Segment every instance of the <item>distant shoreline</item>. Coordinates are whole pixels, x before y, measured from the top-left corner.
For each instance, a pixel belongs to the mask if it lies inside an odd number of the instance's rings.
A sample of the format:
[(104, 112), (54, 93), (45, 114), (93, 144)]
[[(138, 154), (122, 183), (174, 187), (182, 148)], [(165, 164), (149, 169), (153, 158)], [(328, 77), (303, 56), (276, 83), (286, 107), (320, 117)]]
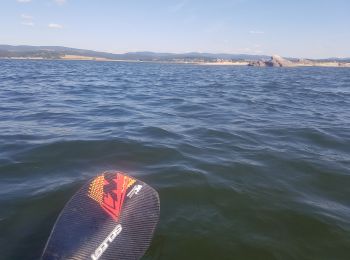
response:
[[(156, 63), (179, 64), (200, 65), (205, 66), (248, 66), (250, 63), (250, 61), (214, 61), (210, 62), (200, 61), (170, 61), (150, 60), (152, 61), (144, 60), (111, 59), (105, 58), (89, 56), (69, 55), (65, 55), (59, 58), (30, 57), (0, 57), (1, 60), (45, 60), (50, 61), (48, 60), (67, 61), (86, 61), (109, 62), (122, 62), (145, 63)], [(293, 66), (286, 66), (289, 67), (321, 67), (344, 68), (350, 68), (350, 63), (343, 63), (334, 61), (322, 62), (317, 61), (312, 63), (293, 62)]]
[(19, 45), (0, 45), (0, 59), (25, 60), (61, 60), (84, 61), (133, 62), (140, 63), (144, 62), (151, 63), (186, 64), (193, 64), (207, 66), (244, 66), (267, 67), (350, 67), (350, 58), (334, 58), (314, 59), (288, 58), (276, 55), (271, 56), (265, 55), (240, 54), (218, 53), (204, 53), (198, 52), (176, 53), (138, 52), (130, 52), (118, 54), (59, 46), (41, 46)]

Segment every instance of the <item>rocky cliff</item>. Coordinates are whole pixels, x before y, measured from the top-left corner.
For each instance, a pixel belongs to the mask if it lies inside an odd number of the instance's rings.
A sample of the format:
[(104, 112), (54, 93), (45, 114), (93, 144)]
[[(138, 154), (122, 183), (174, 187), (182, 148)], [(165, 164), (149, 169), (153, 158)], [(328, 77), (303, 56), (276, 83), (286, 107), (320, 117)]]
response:
[(253, 61), (248, 64), (248, 66), (267, 67), (292, 67), (296, 65), (292, 62), (282, 57), (277, 55), (273, 55), (270, 60), (266, 61)]

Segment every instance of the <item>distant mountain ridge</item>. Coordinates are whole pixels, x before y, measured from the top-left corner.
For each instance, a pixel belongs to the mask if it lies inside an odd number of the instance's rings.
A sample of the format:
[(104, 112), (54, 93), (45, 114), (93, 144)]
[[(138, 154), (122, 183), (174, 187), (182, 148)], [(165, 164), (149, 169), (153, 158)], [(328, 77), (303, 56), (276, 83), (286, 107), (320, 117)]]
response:
[[(31, 58), (54, 59), (63, 59), (67, 56), (88, 57), (92, 59), (118, 60), (133, 61), (148, 61), (171, 62), (207, 62), (230, 61), (245, 61), (249, 62), (260, 61), (268, 61), (271, 56), (263, 55), (239, 54), (213, 53), (202, 53), (198, 52), (178, 53), (162, 53), (145, 51), (141, 52), (129, 52), (122, 54), (116, 54), (105, 52), (66, 47), (58, 46), (43, 46), (17, 45), (0, 45), (0, 58)], [(350, 62), (350, 58), (329, 58), (325, 59), (309, 59), (310, 61), (325, 62)], [(298, 58), (288, 58), (289, 60), (294, 61), (299, 60)]]
[(22, 58), (31, 57), (38, 57), (50, 59), (58, 59), (65, 55), (89, 56), (99, 58), (114, 59), (117, 57), (116, 54), (107, 53), (81, 49), (72, 48), (59, 46), (38, 46), (20, 45), (16, 46), (12, 45), (0, 45), (0, 57), (4, 58), (19, 57), (24, 57)]
[(108, 59), (115, 60), (129, 60), (152, 61), (162, 61), (191, 60), (200, 59), (206, 61), (211, 61), (219, 59), (228, 60), (256, 60), (269, 58), (269, 56), (263, 55), (235, 54), (228, 54), (222, 53), (218, 54), (193, 52), (187, 53), (167, 53), (145, 52), (130, 52), (123, 54), (117, 54), (81, 49), (58, 46), (37, 46), (21, 45), (17, 46), (11, 45), (0, 45), (0, 58), (33, 57), (52, 59), (59, 59), (66, 55), (70, 55), (85, 56)]

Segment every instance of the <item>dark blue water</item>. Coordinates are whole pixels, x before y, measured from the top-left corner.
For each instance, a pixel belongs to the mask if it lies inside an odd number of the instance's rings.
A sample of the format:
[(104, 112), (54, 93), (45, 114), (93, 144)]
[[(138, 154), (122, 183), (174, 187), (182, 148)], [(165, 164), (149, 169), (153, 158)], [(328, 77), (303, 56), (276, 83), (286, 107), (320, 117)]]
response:
[(4, 61), (0, 62), (0, 259), (38, 259), (54, 222), (63, 206), (85, 181), (101, 171), (114, 169), (124, 171), (148, 183), (159, 192), (161, 200), (161, 219), (151, 247), (144, 259), (349, 259), (350, 253), (350, 70), (339, 68), (261, 68), (163, 64), (71, 61)]

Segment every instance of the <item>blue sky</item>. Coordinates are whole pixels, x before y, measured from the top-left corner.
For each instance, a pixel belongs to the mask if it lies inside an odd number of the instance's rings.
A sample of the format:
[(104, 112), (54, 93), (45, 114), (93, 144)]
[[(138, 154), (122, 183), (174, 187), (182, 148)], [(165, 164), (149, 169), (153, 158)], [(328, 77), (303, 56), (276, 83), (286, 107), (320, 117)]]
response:
[(350, 1), (346, 0), (220, 0), (214, 1), (194, 0), (76, 0), (2, 0), (0, 4), (0, 44), (56, 45), (120, 53), (131, 51), (184, 52), (242, 53), (255, 54), (278, 54), (289, 57), (307, 57), (311, 58), (334, 57), (350, 57)]

